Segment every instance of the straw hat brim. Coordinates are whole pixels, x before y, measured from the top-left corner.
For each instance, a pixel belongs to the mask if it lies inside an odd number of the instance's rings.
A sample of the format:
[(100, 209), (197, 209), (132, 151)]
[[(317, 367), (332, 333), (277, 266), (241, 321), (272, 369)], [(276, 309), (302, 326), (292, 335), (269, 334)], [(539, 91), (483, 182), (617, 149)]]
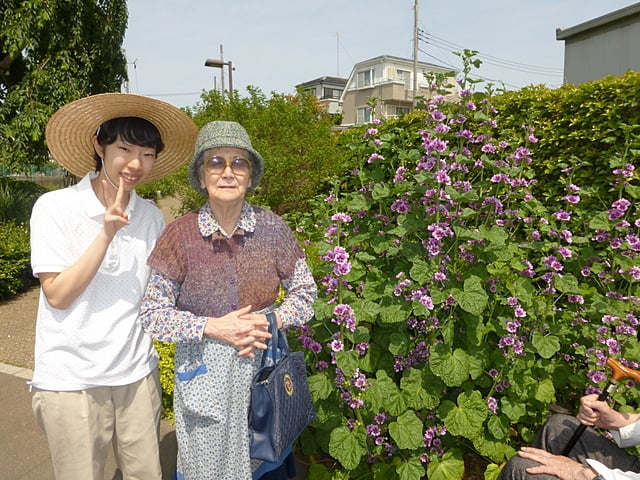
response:
[(50, 119), (47, 125), (45, 134), (48, 148), (55, 161), (74, 175), (82, 177), (87, 173), (95, 170), (94, 149), (92, 140), (99, 126), (109, 120), (120, 117), (138, 117), (148, 120), (158, 128), (165, 147), (158, 156), (150, 173), (145, 181), (148, 182), (160, 179), (174, 172), (191, 159), (198, 131), (197, 126), (187, 114), (176, 107), (160, 100), (135, 94), (123, 93), (105, 93), (90, 96), (74, 101), (60, 108)]

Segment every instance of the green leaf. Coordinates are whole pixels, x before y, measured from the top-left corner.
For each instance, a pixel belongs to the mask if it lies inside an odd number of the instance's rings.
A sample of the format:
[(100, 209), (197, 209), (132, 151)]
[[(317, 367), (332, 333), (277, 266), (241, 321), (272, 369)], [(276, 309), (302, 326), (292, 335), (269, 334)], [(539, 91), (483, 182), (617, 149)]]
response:
[(519, 420), (526, 415), (526, 409), (525, 405), (521, 402), (510, 399), (506, 397), (502, 397), (500, 400), (501, 410), (511, 421), (512, 423), (516, 423)]
[(397, 323), (404, 322), (407, 318), (409, 314), (401, 305), (389, 305), (380, 307), (380, 318), (383, 323)]
[(335, 389), (332, 381), (328, 378), (326, 374), (320, 373), (316, 373), (308, 377), (308, 381), (309, 387), (312, 397), (314, 401), (327, 399)]
[(625, 192), (631, 197), (635, 199), (640, 199), (640, 187), (631, 185), (626, 185), (625, 188)]
[(369, 206), (366, 198), (362, 195), (355, 195), (346, 203), (346, 207), (348, 211), (355, 212), (367, 210)]
[(345, 337), (350, 341), (355, 344), (362, 343), (368, 343), (370, 340), (370, 332), (367, 328), (362, 326), (358, 326), (354, 332), (347, 330), (345, 332)]
[(489, 229), (483, 225), (480, 229), (486, 239), (493, 244), (500, 246), (503, 246), (508, 238), (508, 235), (504, 228), (498, 227), (493, 227)]
[(503, 462), (515, 453), (511, 447), (506, 443), (481, 436), (477, 436), (473, 441), (474, 446), (480, 455), (486, 457), (495, 462)]
[(453, 448), (446, 451), (442, 457), (429, 462), (427, 469), (427, 478), (430, 480), (459, 480), (463, 478), (464, 474), (464, 463), (461, 452), (457, 448)]
[(364, 431), (361, 427), (355, 428), (353, 431), (346, 427), (342, 426), (334, 429), (330, 434), (329, 453), (332, 457), (339, 461), (344, 468), (348, 470), (354, 470), (358, 465), (366, 452), (366, 435)]
[(561, 349), (560, 342), (559, 338), (553, 335), (544, 335), (539, 332), (534, 332), (532, 339), (532, 344), (534, 347), (543, 358), (550, 359)]
[(400, 333), (399, 332), (395, 333), (392, 333), (390, 337), (389, 350), (392, 354), (397, 355), (406, 355), (406, 354), (411, 346), (411, 342), (410, 338), (408, 334), (404, 332)]
[(448, 431), (455, 436), (460, 436), (468, 438), (472, 438), (478, 435), (482, 430), (484, 421), (488, 414), (488, 407), (480, 392), (475, 391), (461, 393), (457, 399), (458, 404), (456, 405), (451, 402), (442, 402), (438, 411), (439, 415), (444, 421)]
[(445, 345), (437, 345), (431, 349), (430, 363), (430, 367), (433, 373), (442, 379), (447, 386), (460, 386), (469, 376), (469, 363), (468, 356), (462, 349), (456, 349), (452, 354)]
[(418, 410), (426, 409), (430, 410), (436, 407), (439, 403), (442, 390), (445, 387), (441, 380), (427, 369), (419, 369), (411, 367), (403, 376), (400, 381), (400, 386), (402, 394), (409, 407)]
[(535, 398), (539, 401), (544, 404), (548, 404), (553, 402), (556, 400), (555, 395), (555, 389), (552, 379), (546, 378), (539, 382), (538, 382), (535, 394)]
[(325, 466), (318, 463), (314, 463), (309, 466), (308, 475), (308, 480), (332, 480), (331, 474)]
[(336, 353), (336, 364), (343, 372), (347, 377), (351, 377), (359, 365), (359, 357), (357, 352), (353, 351), (341, 351)]
[(494, 463), (487, 465), (484, 475), (484, 480), (497, 480), (502, 470), (500, 466)]
[(372, 190), (371, 192), (373, 200), (381, 200), (386, 198), (390, 196), (391, 194), (389, 186), (385, 184), (376, 184)]
[(575, 276), (569, 273), (567, 273), (562, 276), (554, 278), (554, 284), (559, 291), (565, 293), (580, 293), (580, 288), (578, 282)]
[(602, 212), (593, 216), (593, 217), (589, 223), (589, 227), (594, 230), (598, 229), (600, 230), (609, 231), (611, 230), (611, 226), (608, 218), (608, 214), (606, 212)]
[(406, 403), (398, 387), (384, 370), (379, 370), (376, 374), (376, 379), (371, 379), (371, 387), (365, 391), (365, 399), (371, 404), (372, 412), (388, 412), (392, 415), (396, 416), (402, 414), (407, 408)]
[(397, 420), (389, 424), (389, 433), (397, 445), (401, 449), (417, 449), (424, 445), (423, 432), (423, 424), (413, 411), (406, 411), (396, 419)]
[(364, 299), (359, 299), (351, 303), (354, 310), (356, 316), (359, 320), (364, 321), (373, 322), (380, 311), (379, 303), (370, 300)]
[(420, 284), (426, 283), (431, 280), (432, 274), (432, 270), (427, 262), (417, 259), (413, 261), (413, 264), (409, 272), (409, 275), (411, 279)]
[(458, 290), (454, 292), (454, 297), (462, 309), (474, 315), (481, 315), (488, 303), (488, 297), (482, 286), (481, 278), (473, 275), (464, 280), (464, 288), (462, 292)]
[(509, 432), (509, 423), (508, 419), (504, 416), (500, 415), (501, 416), (490, 416), (487, 425), (488, 430), (494, 438), (499, 439), (505, 439)]
[(410, 457), (406, 462), (402, 462), (396, 469), (396, 473), (397, 472), (401, 480), (419, 480), (424, 477), (425, 473), (425, 469), (420, 459), (415, 457)]

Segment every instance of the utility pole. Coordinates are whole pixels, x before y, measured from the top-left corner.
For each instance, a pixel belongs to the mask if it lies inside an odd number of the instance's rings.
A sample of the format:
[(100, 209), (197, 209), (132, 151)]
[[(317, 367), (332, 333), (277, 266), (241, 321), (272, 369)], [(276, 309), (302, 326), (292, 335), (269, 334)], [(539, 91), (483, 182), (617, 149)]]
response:
[[(221, 66), (220, 70), (221, 76), (220, 74), (221, 80), (221, 91), (224, 95), (225, 89), (224, 70)], [(223, 65), (224, 63), (223, 50), (223, 46), (224, 45), (220, 44), (220, 60)]]
[(341, 76), (340, 75), (339, 55), (339, 32), (336, 32), (336, 41), (337, 41), (336, 46), (336, 50), (337, 68), (337, 77)]
[(413, 91), (412, 106), (412, 110), (416, 108), (417, 86), (417, 76), (418, 70), (417, 66), (418, 60), (418, 0), (414, 0), (414, 15), (413, 50)]

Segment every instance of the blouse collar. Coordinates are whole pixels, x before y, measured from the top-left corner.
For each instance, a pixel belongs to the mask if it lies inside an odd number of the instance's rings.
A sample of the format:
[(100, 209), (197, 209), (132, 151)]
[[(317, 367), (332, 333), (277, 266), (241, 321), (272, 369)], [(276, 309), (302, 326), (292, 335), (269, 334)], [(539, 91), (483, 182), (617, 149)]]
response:
[[(215, 218), (208, 201), (200, 208), (198, 215), (198, 227), (202, 236), (227, 237), (227, 236), (220, 226), (218, 222)], [(252, 205), (244, 201), (239, 220), (234, 231), (228, 236), (239, 235), (243, 235), (247, 232), (254, 232), (256, 224), (256, 216), (255, 211)]]

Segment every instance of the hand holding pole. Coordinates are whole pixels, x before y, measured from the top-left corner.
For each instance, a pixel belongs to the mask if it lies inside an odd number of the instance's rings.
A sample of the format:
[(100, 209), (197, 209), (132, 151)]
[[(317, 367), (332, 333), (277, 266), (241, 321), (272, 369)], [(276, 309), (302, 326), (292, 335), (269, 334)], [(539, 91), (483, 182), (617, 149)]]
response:
[[(632, 369), (623, 365), (619, 361), (612, 358), (607, 358), (606, 364), (612, 369), (611, 379), (598, 397), (598, 401), (603, 401), (607, 399), (616, 386), (618, 381), (628, 378), (634, 379), (635, 381), (640, 382), (640, 371)], [(573, 435), (565, 447), (561, 455), (568, 456), (580, 437), (586, 429), (587, 425), (581, 423), (575, 431)]]

